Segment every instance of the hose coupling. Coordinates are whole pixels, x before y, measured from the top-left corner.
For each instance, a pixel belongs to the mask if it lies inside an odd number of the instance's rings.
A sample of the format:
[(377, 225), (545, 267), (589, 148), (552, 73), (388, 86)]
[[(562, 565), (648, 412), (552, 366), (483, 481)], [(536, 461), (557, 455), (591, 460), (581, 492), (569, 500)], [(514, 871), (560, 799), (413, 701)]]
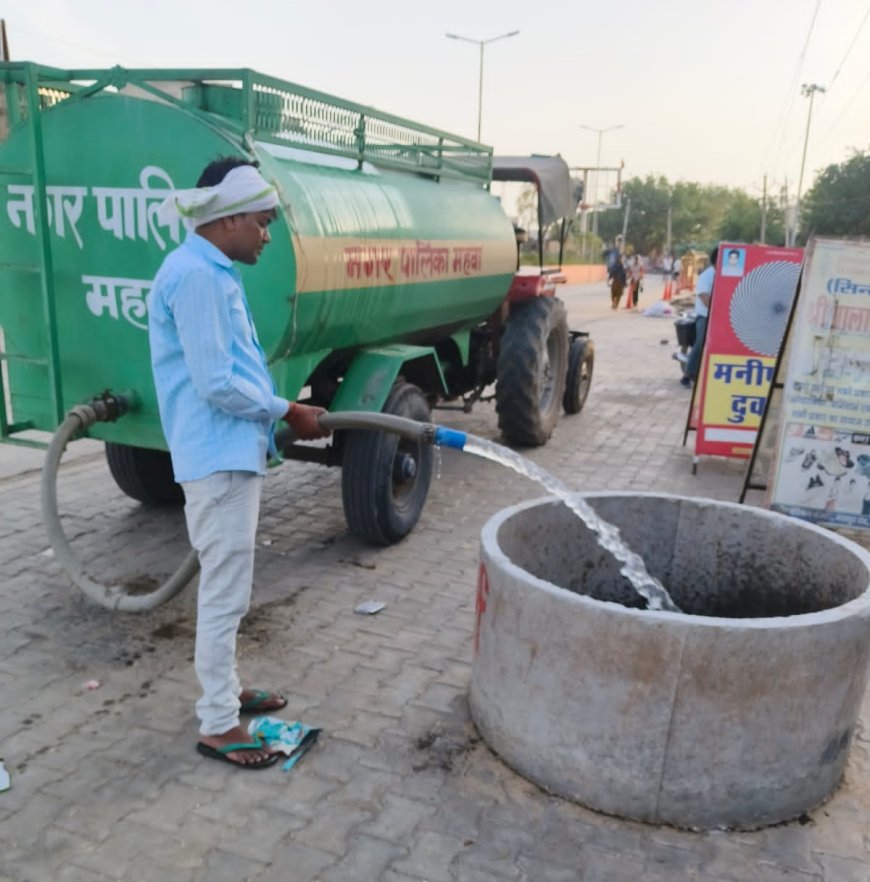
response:
[(435, 430), (432, 443), (449, 448), (460, 450), (464, 449), (467, 438), (467, 433), (460, 431), (451, 429), (441, 426), (432, 426)]
[(95, 413), (95, 422), (114, 422), (129, 411), (138, 408), (138, 397), (135, 392), (129, 392), (114, 394), (106, 389), (102, 394), (92, 399), (88, 405)]
[(429, 445), (433, 445), (436, 443), (436, 439), (438, 427), (434, 424), (430, 423), (422, 424), (421, 431), (421, 436), (420, 440), (424, 443)]

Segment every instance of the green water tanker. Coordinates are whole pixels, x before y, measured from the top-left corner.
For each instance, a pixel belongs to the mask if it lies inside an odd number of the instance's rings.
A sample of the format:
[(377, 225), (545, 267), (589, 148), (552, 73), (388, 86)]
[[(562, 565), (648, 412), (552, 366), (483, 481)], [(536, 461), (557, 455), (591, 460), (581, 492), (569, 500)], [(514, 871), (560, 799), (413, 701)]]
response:
[[(148, 353), (147, 294), (160, 263), (187, 233), (180, 225), (162, 225), (156, 210), (171, 189), (193, 186), (204, 164), (221, 155), (241, 155), (256, 161), (281, 194), (280, 216), (271, 229), (273, 244), (244, 275), (247, 296), (280, 395), (341, 411), (385, 412), (427, 421), (432, 407), (451, 401), (465, 408), (494, 395), (501, 432), (510, 443), (540, 445), (551, 435), (560, 410), (579, 411), (591, 381), (592, 343), (585, 334), (570, 332), (550, 274), (541, 268), (519, 273), (516, 231), (490, 190), (494, 166), (491, 150), (483, 145), (247, 70), (62, 70), (26, 63), (1, 65), (7, 122), (0, 150), (0, 319), (5, 404), (0, 408), (0, 437), (25, 444), (28, 430), (55, 431), (75, 405), (99, 400), (110, 418), (119, 395), (129, 411), (120, 419), (96, 422), (82, 433), (105, 441), (110, 470), (122, 491), (147, 504), (180, 501), (159, 420)], [(393, 436), (360, 430), (336, 432), (329, 446), (298, 445), (284, 438), (285, 455), (343, 466), (342, 491), (347, 522), (356, 533), (379, 544), (396, 542), (413, 529), (425, 501), (431, 474), (431, 448)], [(540, 226), (573, 215), (568, 174), (561, 160), (552, 160), (545, 175), (541, 161), (494, 163), (496, 177), (525, 179), (538, 185)], [(552, 188), (547, 176), (564, 168), (564, 181)]]

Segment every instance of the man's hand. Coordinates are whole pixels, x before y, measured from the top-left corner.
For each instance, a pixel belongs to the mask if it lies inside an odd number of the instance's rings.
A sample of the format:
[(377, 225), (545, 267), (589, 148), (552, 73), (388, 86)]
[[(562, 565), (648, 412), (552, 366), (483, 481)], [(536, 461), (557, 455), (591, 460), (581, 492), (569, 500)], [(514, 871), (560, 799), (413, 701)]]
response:
[(283, 418), (292, 429), (296, 437), (301, 440), (312, 440), (331, 436), (331, 431), (324, 429), (319, 422), (319, 416), (328, 412), (323, 408), (295, 403), (291, 403), (290, 407)]

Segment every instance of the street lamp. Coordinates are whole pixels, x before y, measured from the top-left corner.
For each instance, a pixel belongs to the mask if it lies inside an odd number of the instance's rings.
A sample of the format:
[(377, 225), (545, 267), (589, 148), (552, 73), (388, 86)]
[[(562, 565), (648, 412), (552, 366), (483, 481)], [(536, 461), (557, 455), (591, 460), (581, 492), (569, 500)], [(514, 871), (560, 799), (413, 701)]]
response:
[(477, 141), (480, 142), (481, 138), (481, 121), (482, 109), (484, 48), (486, 44), (514, 36), (519, 34), (519, 30), (516, 30), (494, 37), (483, 40), (478, 40), (455, 34), (449, 33), (445, 34), (447, 38), (469, 42), (479, 46), (479, 89), (478, 110)]
[[(623, 128), (625, 124), (618, 124), (610, 127), (600, 128), (579, 124), (580, 128), (598, 133), (595, 184), (595, 196), (597, 202), (601, 159), (602, 137), (604, 133)], [(593, 208), (593, 227), (592, 231), (595, 236), (598, 232), (598, 212)]]

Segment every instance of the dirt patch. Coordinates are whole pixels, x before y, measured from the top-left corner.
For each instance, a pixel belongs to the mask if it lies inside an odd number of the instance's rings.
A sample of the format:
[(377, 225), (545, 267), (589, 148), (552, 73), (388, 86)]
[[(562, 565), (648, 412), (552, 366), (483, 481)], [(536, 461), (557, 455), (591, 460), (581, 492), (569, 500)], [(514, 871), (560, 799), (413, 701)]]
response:
[(294, 621), (295, 613), (292, 609), (304, 591), (309, 590), (310, 586), (303, 585), (296, 589), (292, 594), (272, 600), (261, 603), (251, 608), (246, 616), (242, 619), (239, 630), (239, 635), (250, 641), (264, 643), (274, 638), (275, 630), (283, 631)]
[(413, 742), (419, 756), (412, 766), (414, 771), (437, 769), (450, 773), (460, 771), (469, 755), (476, 749), (481, 739), (469, 725), (463, 733), (450, 733), (435, 729), (425, 732)]
[(126, 580), (122, 583), (126, 593), (132, 596), (137, 596), (148, 595), (156, 591), (160, 586), (160, 582), (155, 578), (148, 576), (132, 577)]
[(358, 558), (339, 558), (339, 563), (345, 564), (359, 568), (370, 570), (376, 569), (376, 563)]
[(165, 623), (159, 626), (152, 631), (150, 636), (155, 639), (168, 640), (181, 638), (188, 639), (195, 637), (195, 628), (184, 619), (177, 620)]

